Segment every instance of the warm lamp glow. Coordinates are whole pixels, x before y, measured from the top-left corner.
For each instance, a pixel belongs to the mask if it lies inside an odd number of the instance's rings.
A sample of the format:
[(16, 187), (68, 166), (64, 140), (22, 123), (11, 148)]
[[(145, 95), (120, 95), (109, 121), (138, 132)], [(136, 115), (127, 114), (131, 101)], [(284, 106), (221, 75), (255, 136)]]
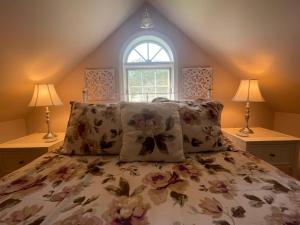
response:
[(62, 105), (62, 103), (58, 95), (57, 94), (53, 84), (36, 84), (32, 98), (29, 104), (29, 106), (37, 107), (38, 106), (47, 106), (58, 105)]
[(272, 56), (272, 55), (264, 53), (265, 52), (260, 52), (256, 54), (252, 54), (251, 56), (245, 56), (241, 55), (237, 56), (231, 58), (234, 64), (241, 70), (245, 73), (255, 75), (259, 75), (263, 74), (269, 70), (272, 65), (274, 60)]
[(260, 91), (259, 87), (258, 80), (241, 80), (239, 87), (235, 95), (232, 100), (234, 101), (245, 102), (263, 102), (265, 101)]

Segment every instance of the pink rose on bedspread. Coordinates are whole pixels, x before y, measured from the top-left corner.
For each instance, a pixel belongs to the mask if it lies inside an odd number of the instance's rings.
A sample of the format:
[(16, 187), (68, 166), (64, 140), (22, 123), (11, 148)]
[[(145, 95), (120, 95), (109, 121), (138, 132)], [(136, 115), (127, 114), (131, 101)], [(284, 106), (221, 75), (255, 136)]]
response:
[(224, 197), (232, 199), (235, 194), (235, 189), (233, 185), (227, 181), (217, 180), (211, 180), (213, 181), (209, 181), (209, 183), (211, 186), (209, 187), (209, 191), (213, 193), (222, 193)]
[(131, 197), (122, 196), (113, 200), (109, 206), (109, 208), (104, 212), (102, 216), (105, 221), (106, 221), (106, 225), (121, 225), (125, 224), (132, 225), (149, 225), (148, 219), (146, 216), (147, 212), (150, 208), (150, 205), (143, 202), (143, 198), (141, 196), (137, 196)]
[(0, 188), (0, 197), (15, 193), (18, 193), (22, 191), (26, 191), (27, 195), (29, 191), (34, 191), (44, 186), (45, 185), (45, 181), (47, 178), (47, 176), (40, 176), (40, 175), (35, 177), (27, 175), (25, 175), (23, 176), (18, 178), (7, 184), (1, 185)]
[(49, 199), (51, 202), (61, 202), (63, 200), (71, 193), (75, 190), (76, 190), (76, 186), (70, 187), (71, 186), (67, 186), (65, 187), (59, 192), (53, 194)]
[(0, 222), (3, 222), (7, 224), (8, 225), (15, 225), (20, 223), (24, 224), (25, 220), (26, 221), (37, 214), (43, 207), (44, 206), (33, 205), (31, 206), (25, 206), (23, 209), (12, 212), (9, 216), (2, 221), (0, 218)]
[(183, 164), (178, 164), (173, 166), (173, 170), (178, 174), (185, 178), (189, 178), (194, 180), (198, 180), (198, 179), (202, 174), (201, 169), (196, 166), (193, 164), (185, 163), (181, 163)]
[(200, 200), (199, 208), (200, 207), (202, 209), (204, 214), (211, 215), (215, 218), (217, 218), (221, 216), (223, 212), (223, 208), (220, 202), (214, 198), (210, 198), (206, 197), (202, 200)]
[(50, 182), (67, 181), (71, 180), (78, 172), (82, 172), (81, 170), (81, 166), (78, 164), (73, 163), (68, 165), (63, 165), (58, 168), (51, 171), (48, 175), (48, 179)]
[(98, 217), (89, 212), (86, 211), (82, 208), (80, 208), (80, 209), (76, 211), (71, 215), (66, 218), (55, 223), (54, 225), (103, 225), (103, 224), (102, 220)]
[(155, 173), (150, 173), (146, 175), (143, 179), (143, 183), (147, 185), (150, 185), (152, 188), (148, 190), (148, 192), (153, 203), (157, 205), (163, 203), (167, 200), (167, 198), (169, 191), (181, 192), (185, 191), (188, 185), (187, 181), (180, 178), (178, 174), (176, 172), (170, 173), (172, 172), (157, 172)]

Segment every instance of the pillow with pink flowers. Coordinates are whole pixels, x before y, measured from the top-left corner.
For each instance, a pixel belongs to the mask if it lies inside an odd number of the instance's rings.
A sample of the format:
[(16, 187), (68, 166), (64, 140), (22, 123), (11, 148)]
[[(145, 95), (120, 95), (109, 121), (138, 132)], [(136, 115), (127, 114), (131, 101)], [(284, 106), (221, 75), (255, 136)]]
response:
[[(231, 146), (229, 142), (224, 136), (221, 130), (221, 114), (223, 109), (223, 105), (219, 102), (211, 100), (204, 100), (200, 99), (194, 101), (168, 101), (170, 102), (176, 102), (179, 106), (179, 112), (182, 126), (183, 140), (183, 144), (184, 152), (192, 152), (215, 151), (230, 150)], [(154, 99), (153, 102), (168, 102), (167, 99)]]
[(64, 147), (59, 152), (63, 154), (86, 155), (119, 154), (121, 148), (122, 138), (122, 131), (119, 104), (92, 104), (77, 102), (73, 102), (64, 142)]
[(178, 104), (170, 103), (125, 103), (121, 103), (121, 118), (123, 130), (123, 137), (122, 146), (120, 154), (120, 160), (125, 162), (140, 161), (152, 161), (175, 162), (179, 162), (184, 160), (182, 136), (182, 131), (180, 121)]

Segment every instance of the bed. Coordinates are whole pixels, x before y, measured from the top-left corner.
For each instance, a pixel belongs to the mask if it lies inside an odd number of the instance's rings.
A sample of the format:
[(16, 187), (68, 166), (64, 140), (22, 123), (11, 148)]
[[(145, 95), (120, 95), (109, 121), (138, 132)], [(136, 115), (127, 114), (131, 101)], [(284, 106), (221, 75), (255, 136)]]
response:
[(210, 224), (225, 225), (261, 225), (266, 224), (279, 225), (293, 225), (300, 224), (300, 183), (294, 179), (284, 174), (274, 167), (246, 152), (238, 151), (189, 154), (183, 163), (160, 163), (144, 162), (120, 163), (117, 156), (68, 156), (51, 153), (47, 153), (23, 168), (2, 178), (0, 184), (0, 224), (29, 224), (33, 225), (42, 224), (78, 224), (82, 225), (95, 224), (121, 225), (125, 224), (142, 225), (151, 224), (174, 225)]
[[(185, 154), (185, 160), (180, 162), (121, 162), (118, 154), (121, 142), (116, 140), (120, 134), (120, 121), (113, 116), (114, 112), (110, 106), (96, 107), (79, 103), (77, 108), (76, 103), (72, 105), (71, 116), (78, 117), (81, 121), (69, 119), (69, 124), (78, 126), (70, 137), (66, 136), (66, 140), (70, 139), (71, 154), (47, 153), (24, 167), (0, 179), (0, 224), (9, 225), (163, 225), (300, 225), (300, 182), (247, 152), (229, 148), (225, 151), (218, 151), (190, 153)], [(197, 139), (191, 139), (188, 135), (192, 135), (197, 127), (206, 126), (203, 120), (197, 122), (193, 114), (187, 114), (184, 110), (187, 134), (179, 137), (181, 141), (183, 136), (185, 147), (198, 146), (202, 142)], [(105, 148), (117, 155), (72, 155), (81, 148), (86, 153), (94, 153), (87, 146), (95, 144), (87, 141), (87, 134), (97, 138), (100, 142), (101, 147)], [(219, 125), (220, 104), (208, 102), (205, 106), (209, 117), (214, 120), (208, 127)], [(170, 132), (174, 123), (168, 117), (164, 131), (165, 139), (160, 139), (159, 145), (164, 154), (173, 149), (166, 149), (167, 143), (161, 141), (173, 140), (170, 135), (166, 136), (166, 131)], [(78, 141), (74, 141), (74, 137), (82, 136), (80, 147), (74, 147)], [(108, 128), (108, 134), (104, 132), (99, 136), (103, 127)], [(158, 134), (152, 142), (157, 142), (162, 135)], [(135, 121), (130, 120), (127, 125), (136, 126)], [(86, 100), (88, 91), (83, 93)], [(108, 140), (109, 133), (114, 139)], [(88, 134), (87, 129), (95, 132)], [(204, 92), (211, 91), (211, 87)], [(85, 107), (91, 107), (88, 111)], [(124, 136), (122, 148), (124, 147)]]

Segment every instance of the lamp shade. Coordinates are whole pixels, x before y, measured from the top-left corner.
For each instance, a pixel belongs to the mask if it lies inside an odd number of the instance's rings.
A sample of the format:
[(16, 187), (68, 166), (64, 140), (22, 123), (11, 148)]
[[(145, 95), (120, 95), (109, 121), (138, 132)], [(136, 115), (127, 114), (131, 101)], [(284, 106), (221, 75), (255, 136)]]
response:
[(234, 101), (245, 102), (249, 101), (250, 102), (263, 102), (265, 101), (260, 91), (259, 87), (258, 80), (251, 79), (249, 80), (241, 80), (239, 87), (235, 95), (232, 100)]
[(29, 106), (34, 106), (32, 107), (41, 106), (47, 106), (58, 105), (62, 105), (62, 102), (57, 94), (53, 84), (36, 84), (35, 86), (33, 95), (31, 100), (29, 104)]

